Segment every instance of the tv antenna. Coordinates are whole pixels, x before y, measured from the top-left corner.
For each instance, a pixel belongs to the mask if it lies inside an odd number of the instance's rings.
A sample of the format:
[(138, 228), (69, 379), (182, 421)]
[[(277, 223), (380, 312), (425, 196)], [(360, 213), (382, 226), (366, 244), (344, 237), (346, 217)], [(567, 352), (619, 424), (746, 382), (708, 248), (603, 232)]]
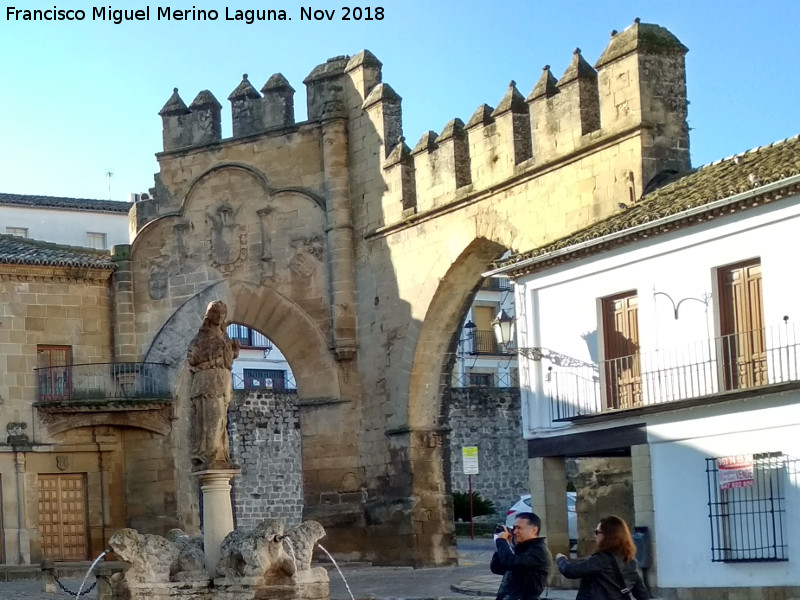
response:
[(110, 201), (111, 197), (111, 177), (112, 177), (114, 173), (110, 170), (109, 170), (105, 173), (107, 181), (108, 198)]

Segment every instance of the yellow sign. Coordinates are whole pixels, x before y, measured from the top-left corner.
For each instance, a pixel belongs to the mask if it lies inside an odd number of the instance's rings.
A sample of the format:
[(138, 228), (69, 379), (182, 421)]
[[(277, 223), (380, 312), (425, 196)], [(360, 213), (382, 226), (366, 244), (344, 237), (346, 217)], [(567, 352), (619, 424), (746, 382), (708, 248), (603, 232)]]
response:
[(478, 462), (478, 446), (464, 446), (462, 449), (462, 453), (463, 473), (468, 475), (477, 474), (479, 473)]

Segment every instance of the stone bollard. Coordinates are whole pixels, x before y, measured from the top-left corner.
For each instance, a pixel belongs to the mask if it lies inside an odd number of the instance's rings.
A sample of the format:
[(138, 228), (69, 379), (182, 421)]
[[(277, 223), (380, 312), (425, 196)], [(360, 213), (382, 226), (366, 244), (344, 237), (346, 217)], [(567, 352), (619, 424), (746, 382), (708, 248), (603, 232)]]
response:
[(49, 559), (45, 559), (41, 564), (43, 588), (44, 593), (56, 593), (55, 572), (55, 565), (53, 561)]

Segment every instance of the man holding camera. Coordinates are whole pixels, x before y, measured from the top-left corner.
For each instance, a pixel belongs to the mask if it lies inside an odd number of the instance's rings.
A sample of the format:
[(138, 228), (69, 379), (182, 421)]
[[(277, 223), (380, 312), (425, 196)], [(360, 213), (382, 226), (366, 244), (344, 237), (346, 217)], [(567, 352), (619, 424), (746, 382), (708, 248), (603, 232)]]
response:
[[(514, 527), (510, 530), (504, 526), (498, 527), (494, 536), (496, 550), (491, 560), (490, 569), (493, 573), (504, 575), (495, 600), (537, 600), (546, 586), (550, 565), (550, 554), (544, 540), (538, 537), (541, 525), (540, 517), (530, 512), (523, 512), (517, 514)], [(515, 543), (513, 548), (511, 544), (512, 536)]]

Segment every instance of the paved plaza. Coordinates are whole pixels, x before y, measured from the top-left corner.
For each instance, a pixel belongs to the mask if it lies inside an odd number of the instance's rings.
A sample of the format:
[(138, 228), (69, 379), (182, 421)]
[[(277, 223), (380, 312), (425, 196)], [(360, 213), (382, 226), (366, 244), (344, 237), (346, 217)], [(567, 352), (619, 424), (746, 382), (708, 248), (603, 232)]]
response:
[[(341, 576), (335, 568), (330, 567), (330, 582), (331, 600), (396, 600), (462, 600), (494, 598), (501, 578), (489, 572), (488, 566), (493, 550), (492, 539), (458, 539), (459, 566), (415, 569), (408, 567), (374, 567), (361, 563), (354, 565), (341, 565)], [(55, 593), (44, 593), (41, 580), (0, 583), (0, 600), (57, 600), (75, 597), (59, 590)], [(548, 589), (541, 597), (556, 600), (574, 600), (577, 590), (564, 590)], [(76, 593), (81, 583), (81, 578), (69, 577), (61, 581), (70, 590)], [(94, 600), (98, 597), (95, 589), (87, 595), (81, 595), (81, 599)], [(95, 580), (90, 578), (88, 585)]]

